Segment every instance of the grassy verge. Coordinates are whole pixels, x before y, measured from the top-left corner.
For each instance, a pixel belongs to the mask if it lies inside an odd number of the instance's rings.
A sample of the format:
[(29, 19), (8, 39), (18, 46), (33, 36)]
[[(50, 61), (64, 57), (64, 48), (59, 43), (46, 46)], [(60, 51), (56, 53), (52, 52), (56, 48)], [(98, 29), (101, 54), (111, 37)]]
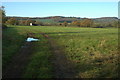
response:
[(2, 36), (2, 63), (3, 69), (6, 65), (7, 67), (8, 62), (10, 62), (12, 56), (19, 51), (19, 50), (24, 43), (25, 39), (25, 35), (23, 34), (19, 34), (17, 30), (18, 29), (12, 28), (5, 28), (7, 29), (3, 29), (2, 33), (3, 31)]

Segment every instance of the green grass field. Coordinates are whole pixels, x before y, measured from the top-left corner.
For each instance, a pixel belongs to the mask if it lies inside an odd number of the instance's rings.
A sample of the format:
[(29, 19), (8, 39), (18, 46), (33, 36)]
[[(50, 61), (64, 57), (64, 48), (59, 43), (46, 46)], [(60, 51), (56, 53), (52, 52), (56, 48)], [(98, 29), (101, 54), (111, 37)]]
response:
[[(55, 40), (58, 46), (60, 46), (69, 60), (75, 64), (76, 70), (77, 73), (75, 77), (80, 78), (78, 77), (85, 78), (101, 78), (99, 77), (108, 78), (113, 78), (118, 76), (117, 72), (118, 62), (117, 64), (118, 54), (118, 29), (116, 28), (83, 28), (73, 27), (69, 27), (47, 26), (13, 26), (3, 30), (3, 66), (6, 66), (10, 59), (19, 49), (24, 43), (26, 38), (26, 34), (29, 33), (39, 33), (43, 32), (47, 34)], [(34, 45), (39, 46), (37, 47), (33, 47), (35, 48), (34, 55), (32, 56), (28, 66), (26, 66), (26, 71), (23, 71), (26, 73), (22, 76), (26, 77), (31, 78), (49, 78), (53, 77), (52, 72), (52, 71), (54, 68), (48, 59), (53, 56), (52, 55), (50, 48), (50, 46), (47, 42), (47, 39), (39, 35), (35, 35), (41, 39), (41, 40)], [(43, 66), (38, 66), (41, 65)], [(29, 72), (29, 76), (28, 74)]]

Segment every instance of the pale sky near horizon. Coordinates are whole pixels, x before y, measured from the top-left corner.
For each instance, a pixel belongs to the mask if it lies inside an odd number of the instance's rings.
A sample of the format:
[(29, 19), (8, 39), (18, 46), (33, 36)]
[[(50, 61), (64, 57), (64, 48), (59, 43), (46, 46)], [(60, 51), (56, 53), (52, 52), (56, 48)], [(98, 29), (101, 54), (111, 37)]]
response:
[(72, 16), (77, 17), (85, 17), (90, 18), (107, 17), (118, 17), (118, 2), (3, 2), (2, 5), (5, 6), (6, 15), (9, 16), (13, 16), (30, 17), (40, 17), (55, 16), (59, 16), (74, 17)]
[(1, 2), (116, 2), (120, 1), (120, 0), (1, 0)]

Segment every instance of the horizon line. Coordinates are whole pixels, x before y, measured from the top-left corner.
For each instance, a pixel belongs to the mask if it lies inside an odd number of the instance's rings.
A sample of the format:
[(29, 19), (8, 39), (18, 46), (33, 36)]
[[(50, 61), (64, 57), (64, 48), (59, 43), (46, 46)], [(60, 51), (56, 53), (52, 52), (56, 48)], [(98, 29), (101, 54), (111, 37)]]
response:
[[(24, 17), (35, 18), (39, 18), (52, 17), (77, 17), (79, 16), (47, 16), (41, 17), (43, 16), (37, 17), (39, 16), (34, 17), (30, 16), (32, 17), (28, 16), (5, 16), (8, 17)], [(108, 17), (108, 16), (105, 16), (101, 17), (91, 17), (93, 18), (104, 18)], [(80, 18), (90, 18), (90, 17), (78, 17)], [(110, 17), (114, 17), (118, 18), (119, 17), (113, 16), (109, 16)]]

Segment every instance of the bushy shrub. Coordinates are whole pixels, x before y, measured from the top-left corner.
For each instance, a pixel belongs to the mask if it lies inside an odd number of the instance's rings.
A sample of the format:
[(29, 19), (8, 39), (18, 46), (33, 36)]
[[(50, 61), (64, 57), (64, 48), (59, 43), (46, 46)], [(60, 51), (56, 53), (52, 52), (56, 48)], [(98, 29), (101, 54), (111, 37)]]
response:
[(2, 29), (4, 29), (8, 27), (4, 24), (2, 24)]

